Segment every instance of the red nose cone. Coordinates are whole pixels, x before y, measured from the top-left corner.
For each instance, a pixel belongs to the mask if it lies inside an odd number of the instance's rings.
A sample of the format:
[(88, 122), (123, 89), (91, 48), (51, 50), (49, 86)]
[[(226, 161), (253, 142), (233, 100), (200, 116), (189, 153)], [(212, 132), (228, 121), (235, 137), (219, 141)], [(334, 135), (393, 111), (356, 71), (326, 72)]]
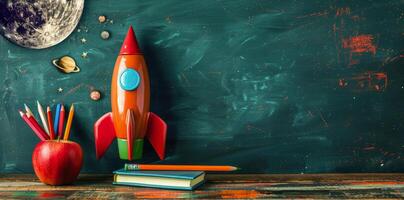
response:
[(120, 51), (120, 55), (127, 55), (142, 54), (142, 53), (138, 45), (135, 34), (133, 30), (132, 26), (130, 26), (125, 39), (122, 46)]

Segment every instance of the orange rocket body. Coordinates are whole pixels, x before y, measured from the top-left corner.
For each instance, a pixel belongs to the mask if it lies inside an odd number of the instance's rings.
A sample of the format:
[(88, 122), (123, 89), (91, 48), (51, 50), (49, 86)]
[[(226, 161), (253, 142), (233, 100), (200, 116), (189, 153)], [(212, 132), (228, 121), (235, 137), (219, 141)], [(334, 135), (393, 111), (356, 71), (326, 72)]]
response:
[[(134, 112), (136, 126), (134, 133), (134, 138), (143, 138), (147, 127), (147, 116), (149, 112), (150, 96), (150, 85), (148, 72), (143, 55), (136, 51), (137, 54), (125, 54), (125, 49), (123, 49), (117, 59), (113, 73), (111, 87), (111, 102), (114, 125), (118, 138), (126, 138), (127, 121), (126, 121), (128, 109)], [(132, 69), (137, 72), (140, 78), (138, 85), (136, 88), (136, 92), (128, 91), (121, 87), (123, 73), (128, 69)]]
[(165, 153), (165, 144), (167, 127), (164, 121), (155, 114), (150, 112), (150, 83), (147, 66), (143, 55), (139, 47), (134, 33), (132, 27), (130, 27), (122, 46), (114, 67), (111, 85), (111, 102), (112, 112), (106, 114), (97, 121), (94, 126), (94, 131), (96, 146), (96, 152), (97, 158), (101, 158), (115, 138), (117, 139), (120, 158), (130, 160), (142, 158), (143, 144), (144, 139), (147, 138), (161, 159), (164, 159)]

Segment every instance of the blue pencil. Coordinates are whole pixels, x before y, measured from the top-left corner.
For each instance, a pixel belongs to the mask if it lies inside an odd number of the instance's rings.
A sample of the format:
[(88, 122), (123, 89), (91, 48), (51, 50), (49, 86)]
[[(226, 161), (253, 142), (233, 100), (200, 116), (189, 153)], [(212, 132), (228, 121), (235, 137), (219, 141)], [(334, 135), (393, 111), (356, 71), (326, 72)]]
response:
[[(55, 134), (58, 134), (58, 130), (59, 120), (60, 114), (61, 104), (57, 104), (56, 109), (54, 123), (54, 130)], [(56, 138), (58, 138), (57, 135)]]

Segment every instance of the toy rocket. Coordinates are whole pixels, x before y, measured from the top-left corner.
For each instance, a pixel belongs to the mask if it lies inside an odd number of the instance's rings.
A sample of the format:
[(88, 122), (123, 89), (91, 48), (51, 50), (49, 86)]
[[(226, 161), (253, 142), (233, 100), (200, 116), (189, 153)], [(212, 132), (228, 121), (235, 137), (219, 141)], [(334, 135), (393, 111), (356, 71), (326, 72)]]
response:
[(148, 139), (157, 153), (160, 159), (164, 159), (165, 153), (165, 145), (167, 125), (164, 121), (155, 114), (149, 111), (150, 99), (150, 85), (147, 67), (142, 53), (139, 47), (132, 27), (130, 27), (120, 51), (119, 55), (116, 61), (112, 77), (111, 90), (111, 101), (112, 111), (103, 115), (94, 125), (94, 132), (96, 148), (96, 155), (97, 159), (102, 157), (116, 137), (120, 158), (129, 160), (140, 159), (142, 156), (144, 138)]

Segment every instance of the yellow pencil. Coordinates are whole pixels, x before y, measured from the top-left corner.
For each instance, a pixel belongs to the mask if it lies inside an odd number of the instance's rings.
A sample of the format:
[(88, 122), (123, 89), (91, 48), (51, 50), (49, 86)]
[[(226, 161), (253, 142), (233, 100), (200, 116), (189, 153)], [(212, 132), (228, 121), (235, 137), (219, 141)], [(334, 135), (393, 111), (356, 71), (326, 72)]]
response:
[(74, 112), (74, 105), (72, 104), (70, 108), (70, 109), (67, 122), (66, 125), (65, 131), (64, 134), (64, 138), (62, 139), (67, 140), (68, 140), (70, 131), (73, 118)]

